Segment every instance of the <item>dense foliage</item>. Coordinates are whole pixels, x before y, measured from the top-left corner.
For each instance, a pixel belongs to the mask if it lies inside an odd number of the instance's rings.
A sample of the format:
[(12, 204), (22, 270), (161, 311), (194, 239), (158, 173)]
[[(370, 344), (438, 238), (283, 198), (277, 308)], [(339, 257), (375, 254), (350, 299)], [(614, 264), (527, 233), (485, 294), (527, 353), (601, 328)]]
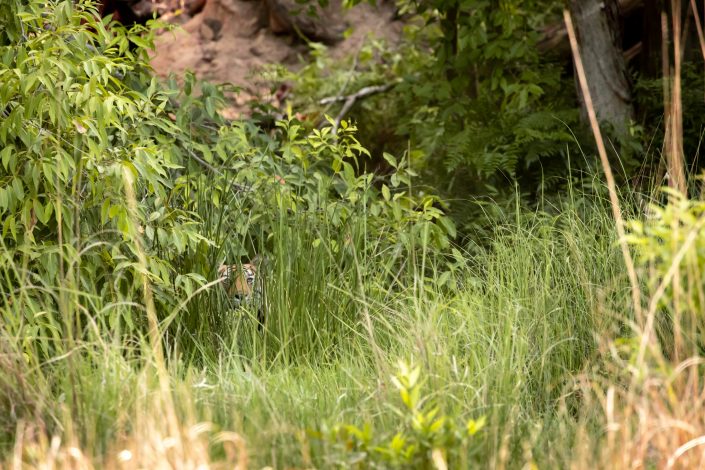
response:
[[(396, 49), (370, 40), (349, 63), (333, 67), (323, 48), (314, 44), (313, 62), (296, 77), (300, 102), (292, 103), (282, 119), (227, 120), (219, 113), (231, 88), (200, 81), (191, 73), (162, 82), (153, 77), (147, 60), (154, 24), (127, 30), (98, 16), (90, 2), (30, 0), (0, 4), (0, 465), (45, 468), (133, 468), (184, 467), (365, 468), (571, 467), (602, 468), (697, 466), (701, 454), (689, 451), (705, 432), (705, 402), (702, 398), (702, 323), (705, 206), (669, 191), (669, 206), (650, 205), (645, 220), (635, 214), (627, 229), (641, 283), (630, 286), (598, 178), (559, 180), (566, 193), (527, 213), (518, 200), (508, 220), (495, 221), (472, 253), (462, 248), (446, 208), (461, 212), (428, 189), (435, 183), (444, 194), (504, 196), (516, 187), (545, 184), (569, 165), (567, 126), (578, 116), (560, 83), (562, 70), (537, 57), (537, 30), (553, 13), (554, 1), (401, 1), (400, 14), (409, 14), (408, 42)], [(215, 279), (218, 264), (244, 262), (263, 254), (259, 274), (264, 288), (259, 305), (237, 306)], [(361, 102), (352, 119), (321, 111), (319, 99), (381, 82), (394, 86)], [(368, 151), (364, 139), (386, 133), (391, 138)], [(630, 287), (647, 308), (631, 302)], [(265, 313), (260, 326), (254, 307)]]
[[(596, 170), (592, 137), (586, 132), (570, 56), (566, 54), (567, 38), (561, 47), (546, 34), (561, 26), (564, 3), (551, 0), (521, 1), (473, 1), (441, 0), (426, 2), (397, 1), (398, 14), (404, 19), (404, 34), (397, 45), (372, 38), (344, 62), (330, 57), (323, 45), (311, 44), (313, 59), (295, 73), (279, 69), (269, 78), (277, 85), (283, 81), (293, 83), (293, 108), (305, 116), (312, 127), (321, 123), (323, 113), (335, 115), (344, 107), (324, 100), (331, 97), (350, 95), (371, 86), (387, 86), (384, 91), (359, 100), (346, 112), (357, 125), (373, 156), (369, 169), (383, 172), (386, 166), (380, 157), (383, 152), (410, 151), (412, 167), (422, 175), (421, 181), (442, 194), (463, 234), (473, 233), (489, 214), (492, 220), (513, 209), (517, 201), (531, 206), (564, 190), (568, 176)], [(610, 158), (620, 181), (648, 186), (649, 174), (659, 175), (662, 153), (663, 80), (645, 75), (636, 59), (628, 64), (637, 119), (627, 125), (628, 135), (618, 133), (606, 123), (602, 129), (609, 137)], [(691, 54), (685, 54), (683, 98), (689, 105), (684, 107), (684, 144), (692, 170), (698, 168), (697, 156), (701, 134), (702, 101), (698, 95), (703, 75)], [(640, 40), (632, 25), (628, 42)], [(637, 21), (644, 12), (628, 17), (629, 22)], [(645, 29), (638, 34), (658, 34)], [(640, 61), (659, 59), (649, 56)]]
[[(389, 244), (403, 243), (390, 232), (390, 226), (416, 225), (417, 232), (443, 245), (452, 226), (431, 204), (433, 199), (417, 199), (407, 193), (408, 177), (404, 162), (388, 157), (397, 169), (390, 181), (375, 190), (372, 174), (357, 176), (354, 169), (358, 156), (366, 152), (353, 137), (354, 127), (345, 124), (335, 139), (327, 128), (307, 135), (295, 122), (286, 123), (269, 135), (250, 123), (228, 123), (216, 113), (224, 98), (219, 88), (202, 83), (196, 100), (194, 77), (187, 77), (183, 91), (161, 85), (150, 75), (144, 51), (131, 53), (130, 43), (147, 48), (152, 40), (136, 27), (130, 33), (97, 20), (94, 9), (59, 1), (49, 14), (38, 1), (19, 14), (27, 37), (3, 50), (0, 72), (0, 107), (6, 111), (0, 124), (1, 162), (0, 206), (6, 261), (23, 266), (23, 271), (14, 273), (16, 286), (31, 278), (57, 284), (70, 273), (80, 285), (91, 285), (104, 300), (131, 300), (147, 275), (154, 286), (157, 303), (167, 308), (176, 307), (174, 293), (190, 294), (212, 274), (218, 260), (238, 261), (249, 251), (276, 249), (271, 237), (283, 219), (279, 214), (301, 214), (326, 223), (340, 235), (371, 213), (364, 236)], [(132, 212), (126, 200), (126, 185), (133, 186), (139, 207)], [(139, 244), (134, 237), (145, 239), (146, 267), (138, 263)], [(63, 264), (63, 257), (79, 254), (71, 268)], [(332, 250), (342, 249), (343, 239)], [(123, 319), (132, 326), (135, 319)]]
[(21, 0), (9, 0), (0, 4), (0, 22), (3, 26), (3, 30), (0, 33), (0, 45), (5, 45), (13, 43), (21, 39), (23, 35), (21, 23), (18, 20), (16, 15), (19, 10)]
[[(556, 2), (501, 2), (499, 9), (494, 2), (464, 2), (443, 0), (435, 2), (409, 2), (408, 8), (414, 9), (427, 26), (412, 34), (412, 44), (425, 44), (437, 52), (429, 62), (420, 64), (419, 73), (410, 76), (399, 88), (403, 109), (410, 111), (409, 118), (400, 122), (400, 132), (411, 137), (414, 143), (435, 159), (441, 158), (447, 171), (481, 179), (492, 185), (504, 179), (492, 178), (498, 173), (511, 177), (524, 173), (542, 159), (549, 178), (562, 172), (559, 157), (563, 156), (567, 143), (573, 141), (567, 126), (574, 124), (576, 115), (571, 109), (571, 90), (566, 94), (561, 78), (561, 66), (541, 60), (537, 46), (542, 26), (555, 17)], [(549, 169), (558, 165), (558, 171)], [(420, 50), (416, 57), (423, 57)]]
[[(352, 115), (359, 119), (362, 134), (374, 150), (395, 152), (408, 146), (412, 149), (414, 167), (423, 171), (426, 181), (451, 198), (492, 197), (501, 201), (514, 196), (516, 180), (522, 184), (521, 191), (534, 195), (545, 188), (555, 188), (565, 176), (571, 163), (568, 157), (574, 145), (578, 114), (574, 88), (566, 87), (565, 64), (538, 48), (543, 27), (557, 20), (560, 4), (554, 1), (474, 1), (440, 0), (432, 2), (403, 1), (398, 3), (399, 12), (406, 17), (404, 39), (399, 47), (372, 41), (361, 48), (349, 65), (325, 61), (325, 51), (315, 45), (317, 58), (301, 72), (283, 77), (295, 82), (294, 89), (308, 112), (320, 109), (319, 99), (349, 93), (368, 85), (393, 84), (392, 90), (362, 101)], [(468, 204), (459, 204), (455, 216), (462, 214)], [(473, 224), (469, 219), (461, 217), (462, 224)]]

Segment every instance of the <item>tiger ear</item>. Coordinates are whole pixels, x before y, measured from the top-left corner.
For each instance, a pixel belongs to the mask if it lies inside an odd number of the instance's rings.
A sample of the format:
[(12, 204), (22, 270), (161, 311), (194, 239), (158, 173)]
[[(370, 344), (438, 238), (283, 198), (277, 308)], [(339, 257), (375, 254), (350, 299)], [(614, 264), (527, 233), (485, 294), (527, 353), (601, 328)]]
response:
[(217, 272), (219, 277), (223, 277), (225, 273), (226, 274), (228, 267), (226, 264), (221, 264), (218, 268)]
[(259, 254), (257, 254), (251, 259), (250, 263), (258, 268), (260, 268), (263, 266), (267, 264), (267, 257), (263, 255)]

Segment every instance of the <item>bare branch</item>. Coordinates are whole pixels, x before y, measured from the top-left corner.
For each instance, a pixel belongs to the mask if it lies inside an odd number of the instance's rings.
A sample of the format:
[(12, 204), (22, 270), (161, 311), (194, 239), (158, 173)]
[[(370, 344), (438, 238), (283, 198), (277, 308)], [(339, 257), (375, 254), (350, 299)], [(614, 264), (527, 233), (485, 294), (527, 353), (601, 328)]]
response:
[(319, 101), (319, 104), (324, 105), (330, 104), (337, 102), (344, 101), (344, 104), (341, 110), (336, 117), (332, 131), (333, 135), (336, 135), (341, 121), (349, 111), (358, 99), (361, 99), (371, 95), (386, 92), (398, 82), (381, 85), (377, 85), (364, 87), (355, 93), (348, 95), (342, 95), (324, 98)]

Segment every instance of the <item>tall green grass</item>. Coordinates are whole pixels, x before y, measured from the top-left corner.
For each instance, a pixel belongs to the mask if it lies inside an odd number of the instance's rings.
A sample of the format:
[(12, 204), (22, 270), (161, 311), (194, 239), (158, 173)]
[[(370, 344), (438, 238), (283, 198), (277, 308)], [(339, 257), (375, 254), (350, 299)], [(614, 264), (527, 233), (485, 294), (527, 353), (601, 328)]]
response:
[[(473, 438), (469, 461), (511, 467), (530, 461), (561, 464), (571, 457), (555, 447), (570, 448), (578, 422), (565, 409), (582, 406), (575, 379), (597, 357), (600, 339), (617, 336), (629, 299), (629, 287), (614, 240), (613, 226), (604, 207), (593, 203), (580, 210), (569, 202), (553, 213), (517, 213), (510, 221), (497, 226), (486, 250), (470, 257), (459, 250), (445, 257), (423, 245), (381, 252), (364, 234), (364, 215), (357, 218), (347, 234), (332, 231), (323, 218), (298, 217), (282, 211), (280, 229), (271, 236), (267, 262), (261, 273), (266, 286), (264, 332), (259, 332), (251, 314), (231, 310), (218, 284), (191, 298), (170, 328), (161, 331), (166, 349), (170, 399), (164, 403), (149, 339), (132, 333), (125, 319), (144, 315), (144, 307), (138, 303), (105, 304), (97, 293), (65, 276), (61, 286), (46, 285), (12, 261), (1, 264), (2, 279), (21, 278), (20, 289), (2, 292), (3, 327), (0, 331), (3, 366), (0, 371), (3, 452), (11, 459), (20, 422), (35, 429), (22, 442), (40, 435), (69, 435), (95, 462), (114, 463), (122, 445), (130, 447), (140, 425), (152, 429), (172, 411), (185, 428), (199, 422), (212, 422), (212, 432), (227, 430), (242, 436), (251, 466), (325, 467), (343, 459), (340, 450), (317, 433), (341, 424), (370, 425), (380, 440), (390, 439), (402, 424), (393, 409), (400, 399), (390, 380), (400, 359), (420, 366), (426, 390), (446, 416), (462, 419), (487, 416), (488, 426)], [(204, 459), (226, 459), (227, 452), (212, 440), (206, 439)], [(79, 261), (77, 254), (65, 257), (66, 266)], [(217, 217), (212, 213), (206, 218), (217, 230)], [(12, 260), (6, 247), (2, 256)]]

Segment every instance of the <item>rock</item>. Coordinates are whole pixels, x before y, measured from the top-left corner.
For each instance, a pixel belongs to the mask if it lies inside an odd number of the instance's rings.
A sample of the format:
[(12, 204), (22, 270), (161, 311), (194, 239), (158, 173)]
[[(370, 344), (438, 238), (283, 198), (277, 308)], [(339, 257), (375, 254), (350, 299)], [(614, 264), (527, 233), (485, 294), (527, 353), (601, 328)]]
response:
[(132, 11), (140, 18), (151, 18), (154, 13), (158, 13), (152, 2), (148, 0), (143, 0), (131, 6)]
[(214, 30), (215, 41), (219, 38), (229, 39), (234, 36), (239, 37), (253, 37), (261, 27), (259, 23), (259, 13), (261, 6), (255, 2), (246, 2), (239, 0), (208, 0), (201, 14), (202, 20), (205, 23), (216, 21), (221, 25), (217, 31)]
[(268, 26), (273, 33), (278, 34), (302, 35), (309, 39), (331, 44), (341, 40), (346, 27), (340, 16), (340, 4), (335, 1), (331, 2), (327, 8), (321, 8), (315, 0), (311, 0), (308, 4), (301, 5), (295, 0), (263, 0)]
[(220, 38), (223, 25), (221, 21), (211, 17), (212, 18), (205, 18), (202, 23), (200, 29), (200, 33), (202, 38), (207, 41), (216, 41)]
[(216, 56), (216, 51), (212, 48), (203, 48), (202, 60), (208, 63), (212, 62), (215, 60)]
[(186, 13), (190, 16), (194, 16), (194, 15), (202, 10), (207, 0), (186, 0), (185, 5), (186, 9)]

